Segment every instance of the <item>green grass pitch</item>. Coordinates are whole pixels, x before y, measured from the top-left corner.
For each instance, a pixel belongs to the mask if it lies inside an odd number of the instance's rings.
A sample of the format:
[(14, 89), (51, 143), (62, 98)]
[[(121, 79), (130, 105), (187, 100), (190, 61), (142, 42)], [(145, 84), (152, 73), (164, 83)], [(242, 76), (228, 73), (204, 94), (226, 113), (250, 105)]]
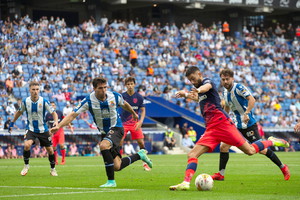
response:
[[(255, 155), (250, 157), (243, 154), (237, 154), (231, 153), (226, 173), (225, 181), (215, 181), (213, 191), (197, 191), (194, 185), (194, 176), (190, 191), (169, 191), (168, 186), (180, 183), (183, 179), (186, 162), (186, 155), (149, 155), (155, 165), (150, 173), (143, 170), (141, 161), (134, 162), (134, 164), (115, 174), (118, 187), (102, 189), (97, 186), (106, 182), (106, 177), (102, 157), (68, 157), (64, 166), (59, 165), (56, 167), (59, 177), (51, 177), (49, 174), (50, 169), (48, 159), (30, 159), (30, 172), (24, 177), (20, 176), (20, 172), (23, 166), (23, 159), (7, 160), (0, 160), (0, 199), (11, 200), (11, 199), (34, 200), (48, 199), (53, 200), (82, 200), (103, 199), (136, 200), (167, 199), (174, 200), (178, 199), (183, 200), (187, 199), (230, 200), (256, 200), (260, 199), (267, 200), (271, 200), (300, 199), (300, 152), (290, 152), (292, 153), (279, 152), (277, 154), (282, 161), (290, 166), (291, 176), (290, 181), (285, 181), (278, 167), (274, 165), (271, 161), (264, 156), (260, 155)], [(198, 167), (196, 174), (205, 173), (211, 174), (218, 171), (219, 153), (204, 154), (199, 160)]]

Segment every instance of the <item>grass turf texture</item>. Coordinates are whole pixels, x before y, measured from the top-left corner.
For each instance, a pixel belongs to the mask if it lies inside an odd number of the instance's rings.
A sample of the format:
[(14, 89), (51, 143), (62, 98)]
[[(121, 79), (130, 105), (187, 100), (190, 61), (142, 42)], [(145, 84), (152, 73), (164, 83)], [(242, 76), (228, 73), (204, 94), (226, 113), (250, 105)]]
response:
[(271, 200), (300, 199), (300, 152), (293, 152), (289, 153), (281, 152), (277, 154), (280, 159), (290, 167), (291, 177), (289, 181), (285, 181), (281, 172), (271, 161), (264, 156), (260, 155), (249, 156), (231, 153), (230, 158), (225, 177), (225, 181), (215, 181), (213, 191), (197, 191), (193, 181), (199, 173), (205, 173), (211, 174), (218, 171), (219, 153), (204, 154), (199, 160), (198, 169), (192, 181), (191, 188), (189, 191), (169, 191), (168, 186), (180, 183), (183, 179), (184, 172), (186, 165), (186, 155), (149, 155), (155, 165), (150, 173), (143, 170), (141, 161), (138, 161), (125, 169), (115, 174), (118, 188), (99, 188), (98, 186), (106, 182), (106, 177), (102, 157), (67, 157), (67, 164), (63, 166), (59, 165), (56, 167), (59, 177), (53, 177), (49, 175), (50, 167), (47, 159), (30, 159), (30, 169), (27, 175), (23, 178), (20, 174), (23, 164), (23, 159), (7, 160), (0, 160), (0, 199), (13, 199), (32, 200), (49, 199), (53, 200), (58, 199), (82, 200), (103, 199), (120, 199), (124, 200), (147, 199), (189, 199), (230, 200), (235, 199), (242, 200), (256, 199)]

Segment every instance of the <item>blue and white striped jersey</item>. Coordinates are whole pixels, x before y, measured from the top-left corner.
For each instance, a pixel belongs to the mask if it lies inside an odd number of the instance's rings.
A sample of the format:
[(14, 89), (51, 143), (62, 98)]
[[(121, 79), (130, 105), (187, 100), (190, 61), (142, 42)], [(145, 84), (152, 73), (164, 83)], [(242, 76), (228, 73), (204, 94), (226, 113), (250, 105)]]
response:
[(117, 110), (118, 107), (124, 105), (124, 100), (121, 94), (114, 92), (106, 91), (107, 99), (103, 102), (97, 99), (95, 95), (95, 92), (93, 92), (80, 102), (78, 106), (73, 111), (79, 114), (88, 110), (91, 114), (93, 117), (93, 119), (97, 126), (100, 131), (104, 131), (107, 134), (111, 127), (123, 127), (121, 119)]
[(38, 100), (39, 101), (33, 102), (30, 97), (26, 97), (28, 98), (23, 99), (21, 106), (18, 110), (23, 113), (25, 110), (27, 117), (27, 122), (26, 129), (27, 129), (35, 133), (43, 133), (48, 131), (48, 127), (46, 122), (45, 119), (46, 111), (50, 112), (48, 113), (52, 113), (55, 111), (52, 106), (51, 106), (49, 101), (40, 96)]
[(246, 110), (248, 105), (248, 101), (246, 98), (251, 95), (252, 95), (248, 89), (248, 88), (243, 85), (235, 82), (230, 92), (226, 88), (223, 93), (226, 105), (230, 107), (231, 111), (233, 111), (235, 119), (232, 119), (235, 121), (237, 128), (241, 129), (245, 129), (255, 124), (256, 122), (255, 118), (253, 116), (252, 110), (249, 115), (250, 119), (246, 125), (242, 120), (242, 116)]

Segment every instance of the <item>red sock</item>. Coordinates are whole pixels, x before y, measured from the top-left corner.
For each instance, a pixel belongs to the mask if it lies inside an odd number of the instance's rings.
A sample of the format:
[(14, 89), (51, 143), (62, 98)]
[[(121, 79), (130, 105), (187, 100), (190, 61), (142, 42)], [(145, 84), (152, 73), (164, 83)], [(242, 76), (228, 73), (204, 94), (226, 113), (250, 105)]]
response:
[(60, 150), (62, 157), (62, 162), (64, 162), (65, 161), (66, 151), (65, 149), (61, 149), (61, 152)]
[(184, 181), (189, 182), (190, 182), (192, 178), (196, 171), (197, 167), (198, 159), (196, 158), (191, 158), (188, 160), (188, 164), (185, 172), (185, 176)]
[(57, 159), (58, 155), (57, 151), (55, 149), (54, 154), (55, 163), (57, 163)]
[(268, 140), (264, 140), (266, 141), (257, 141), (253, 143), (252, 144), (253, 148), (254, 147), (256, 151), (256, 153), (262, 151), (262, 150), (271, 146), (273, 146), (273, 142)]

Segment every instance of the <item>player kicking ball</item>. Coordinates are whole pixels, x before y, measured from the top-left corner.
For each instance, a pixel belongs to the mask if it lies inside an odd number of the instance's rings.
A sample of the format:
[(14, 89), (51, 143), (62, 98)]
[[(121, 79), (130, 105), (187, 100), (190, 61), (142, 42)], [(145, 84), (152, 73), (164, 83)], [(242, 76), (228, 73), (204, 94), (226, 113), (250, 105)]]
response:
[(168, 187), (171, 190), (188, 190), (190, 187), (190, 183), (197, 169), (198, 161), (199, 157), (206, 152), (212, 152), (215, 148), (221, 142), (237, 147), (248, 155), (253, 155), (271, 146), (276, 146), (287, 147), (290, 145), (284, 140), (272, 137), (265, 141), (256, 141), (250, 145), (238, 130), (233, 122), (227, 114), (221, 107), (219, 94), (215, 85), (209, 78), (204, 78), (198, 67), (193, 66), (188, 68), (185, 75), (188, 79), (195, 87), (190, 92), (182, 91), (177, 92), (176, 97), (178, 98), (182, 97), (191, 99), (199, 102), (202, 115), (206, 123), (206, 129), (201, 138), (197, 141), (195, 146), (188, 154), (187, 168), (186, 168), (184, 180), (182, 183)]

